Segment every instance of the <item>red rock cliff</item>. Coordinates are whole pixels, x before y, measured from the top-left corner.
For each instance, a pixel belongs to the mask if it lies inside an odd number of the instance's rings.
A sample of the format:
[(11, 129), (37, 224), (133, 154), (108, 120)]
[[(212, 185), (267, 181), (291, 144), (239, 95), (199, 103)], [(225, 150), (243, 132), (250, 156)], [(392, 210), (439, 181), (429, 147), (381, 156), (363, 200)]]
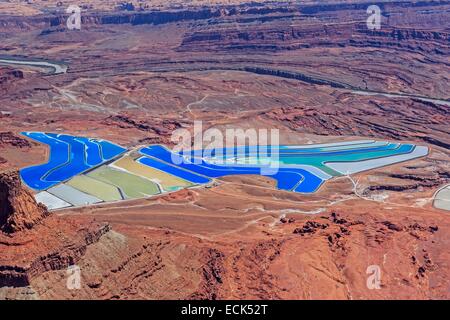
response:
[(36, 224), (50, 214), (44, 205), (36, 203), (35, 199), (31, 193), (23, 187), (17, 171), (7, 171), (9, 172), (0, 173), (0, 229), (6, 233), (14, 233), (26, 229), (30, 229)]

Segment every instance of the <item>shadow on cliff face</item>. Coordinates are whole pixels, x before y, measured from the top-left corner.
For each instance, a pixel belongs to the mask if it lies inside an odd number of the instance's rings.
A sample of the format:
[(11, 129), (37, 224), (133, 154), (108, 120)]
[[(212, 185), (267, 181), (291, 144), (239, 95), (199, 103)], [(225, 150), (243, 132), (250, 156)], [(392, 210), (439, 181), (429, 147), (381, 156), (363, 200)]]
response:
[(30, 286), (31, 280), (45, 272), (53, 270), (63, 270), (73, 265), (83, 257), (88, 246), (99, 241), (101, 237), (112, 229), (108, 223), (97, 223), (91, 220), (71, 220), (52, 215), (44, 205), (37, 203), (32, 193), (22, 185), (18, 170), (12, 171), (0, 172), (0, 290), (0, 295), (8, 291), (7, 287), (20, 288)]
[(23, 186), (17, 171), (8, 171), (0, 174), (0, 230), (8, 234), (31, 228), (50, 214), (45, 206), (37, 203), (30, 191), (26, 190)]

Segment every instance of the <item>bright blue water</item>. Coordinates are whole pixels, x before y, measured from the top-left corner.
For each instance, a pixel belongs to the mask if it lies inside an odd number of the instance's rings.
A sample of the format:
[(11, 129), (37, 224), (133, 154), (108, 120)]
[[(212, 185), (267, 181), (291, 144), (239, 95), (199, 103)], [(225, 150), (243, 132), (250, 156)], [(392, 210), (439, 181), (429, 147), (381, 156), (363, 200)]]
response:
[[(314, 156), (318, 153), (331, 152), (337, 152), (345, 150), (361, 151), (374, 150), (382, 150), (387, 147), (387, 143), (383, 141), (375, 141), (373, 142), (369, 142), (354, 144), (356, 143), (351, 143), (339, 145), (334, 145), (325, 147), (303, 146), (297, 146), (281, 145), (274, 151), (275, 155), (277, 153), (281, 156), (285, 155), (287, 156), (291, 154), (297, 155), (310, 154)], [(256, 156), (259, 154), (270, 156), (272, 152), (270, 146), (239, 146), (231, 148), (221, 148), (198, 150), (192, 150), (186, 153), (180, 152), (179, 153), (187, 156), (208, 158), (208, 157), (225, 156)]]
[(116, 157), (118, 155), (126, 151), (126, 149), (120, 146), (104, 140), (96, 140), (96, 141), (101, 147), (103, 159), (107, 161), (112, 159)]
[(38, 132), (25, 132), (21, 134), (41, 143), (46, 144), (50, 147), (50, 154), (48, 163), (22, 169), (20, 172), (22, 180), (30, 187), (37, 190), (44, 190), (61, 182), (69, 179), (76, 175), (116, 157), (127, 150), (107, 141), (102, 141), (80, 137), (50, 133), (47, 134)]
[(55, 182), (50, 182), (41, 180), (48, 172), (56, 167), (59, 167), (69, 162), (69, 145), (66, 143), (52, 138), (42, 133), (31, 133), (22, 133), (26, 136), (36, 141), (49, 145), (50, 149), (50, 154), (48, 163), (26, 168), (20, 170), (20, 174), (23, 181), (30, 187), (37, 190), (41, 190), (46, 189), (56, 184)]
[(49, 133), (48, 135), (54, 138), (67, 143), (70, 145), (70, 154), (69, 154), (71, 161), (67, 164), (59, 168), (55, 168), (44, 177), (45, 180), (48, 181), (60, 182), (69, 179), (77, 174), (85, 171), (92, 167), (86, 163), (86, 149), (84, 143), (76, 140), (76, 137), (65, 135), (58, 135)]
[[(266, 175), (276, 180), (278, 189), (306, 193), (316, 192), (324, 180), (308, 170), (297, 167), (281, 167), (272, 174), (264, 173), (267, 167), (255, 165), (234, 164), (218, 165), (207, 162), (200, 158), (194, 158), (184, 159), (181, 154), (174, 153), (162, 146), (156, 145), (139, 150), (144, 156), (137, 161), (142, 164), (168, 173), (196, 184), (208, 183), (211, 178), (218, 178), (231, 175)], [(27, 132), (23, 135), (50, 146), (50, 154), (48, 163), (22, 169), (20, 173), (23, 181), (32, 188), (38, 190), (44, 190), (63, 181), (114, 158), (127, 150), (108, 141), (49, 133)], [(412, 145), (386, 144), (376, 142), (326, 147), (294, 148), (287, 146), (280, 146), (279, 153), (279, 159), (295, 157), (295, 163), (302, 162), (302, 157), (308, 164), (312, 156), (339, 161), (341, 156), (343, 161), (349, 161), (363, 159), (408, 152)], [(258, 148), (247, 147), (238, 147), (227, 154), (235, 156), (258, 156)], [(209, 150), (205, 152), (211, 156), (220, 155)], [(202, 156), (206, 153), (198, 154), (193, 151), (192, 156)], [(267, 156), (270, 157), (270, 147), (267, 147)], [(230, 149), (223, 149), (222, 153), (226, 153)]]
[[(263, 175), (262, 167), (256, 166), (219, 166), (208, 163), (200, 159), (196, 159), (195, 163), (189, 162), (178, 154), (173, 153), (161, 146), (152, 146), (141, 149), (140, 152), (144, 155), (153, 157), (170, 164), (176, 166), (181, 169), (193, 172), (211, 178), (217, 178), (232, 175)], [(277, 187), (282, 190), (293, 190), (297, 185), (296, 192), (310, 193), (315, 192), (323, 182), (321, 178), (306, 170), (298, 168), (279, 168), (277, 172), (269, 176), (277, 181)], [(143, 159), (150, 159), (148, 158), (143, 158), (140, 160), (142, 164)]]
[(99, 144), (99, 143), (94, 140), (87, 138), (81, 137), (77, 137), (76, 140), (80, 141), (85, 144), (86, 148), (86, 163), (90, 166), (94, 166), (99, 163), (103, 162), (103, 159), (101, 153), (101, 148)]
[[(339, 156), (349, 154), (394, 150), (398, 148), (399, 144), (390, 143), (390, 144), (378, 146), (360, 148), (362, 147), (345, 149), (339, 150), (333, 150), (327, 151), (327, 148), (305, 149), (297, 149), (293, 148), (287, 149), (281, 149), (272, 151), (270, 148), (264, 149), (260, 151), (258, 149), (240, 148), (234, 151), (227, 149), (219, 150), (204, 150), (203, 152), (196, 150), (186, 154), (188, 156), (209, 158), (212, 157), (221, 157), (225, 159), (233, 157), (243, 158), (248, 157), (256, 157), (260, 156), (269, 157), (273, 154), (281, 159), (292, 157), (306, 157), (329, 156)], [(186, 155), (181, 153), (179, 154)]]

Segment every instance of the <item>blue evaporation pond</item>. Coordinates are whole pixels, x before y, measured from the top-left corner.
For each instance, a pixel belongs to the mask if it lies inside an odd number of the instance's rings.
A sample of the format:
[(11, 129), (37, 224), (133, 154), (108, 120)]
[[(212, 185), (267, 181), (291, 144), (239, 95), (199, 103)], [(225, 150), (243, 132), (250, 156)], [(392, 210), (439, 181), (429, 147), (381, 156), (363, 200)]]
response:
[(185, 152), (179, 152), (179, 154), (195, 157), (207, 158), (214, 157), (233, 157), (245, 155), (250, 157), (259, 155), (270, 156), (274, 153), (281, 156), (289, 156), (310, 155), (323, 154), (324, 152), (328, 152), (350, 150), (350, 152), (359, 151), (383, 150), (389, 143), (385, 141), (370, 141), (355, 141), (336, 143), (332, 143), (321, 146), (319, 145), (302, 145), (298, 146), (294, 145), (282, 145), (271, 148), (271, 145), (261, 146), (238, 146), (230, 148), (200, 149), (192, 150), (186, 154)]
[[(207, 158), (205, 159), (216, 157), (227, 159), (234, 157), (240, 158), (265, 156), (266, 157), (270, 157), (274, 155), (281, 159), (303, 157), (343, 156), (348, 154), (363, 153), (382, 151), (395, 150), (399, 145), (394, 143), (384, 144), (376, 144), (374, 143), (370, 145), (368, 144), (361, 146), (350, 145), (346, 146), (330, 148), (286, 148), (286, 146), (281, 146), (272, 150), (271, 148), (263, 149), (245, 147), (238, 147), (234, 150), (230, 150), (229, 148), (216, 150), (217, 149), (205, 150), (195, 150), (188, 153), (187, 156), (197, 158)], [(184, 153), (178, 153), (181, 155), (186, 156)]]
[(273, 174), (269, 174), (271, 168), (260, 166), (232, 165), (222, 166), (211, 164), (201, 159), (190, 159), (184, 158), (179, 154), (174, 153), (161, 146), (157, 145), (144, 148), (139, 151), (145, 156), (138, 161), (143, 164), (149, 161), (157, 161), (151, 158), (159, 159), (157, 162), (166, 162), (171, 168), (175, 167), (184, 172), (194, 173), (209, 178), (216, 178), (233, 175), (263, 175), (268, 176), (276, 180), (278, 189), (305, 193), (311, 193), (316, 191), (320, 187), (324, 180), (320, 177), (305, 169), (293, 167), (281, 167), (274, 171)]
[(126, 149), (107, 141), (60, 134), (35, 132), (22, 132), (23, 135), (38, 142), (48, 145), (50, 149), (49, 159), (47, 163), (22, 169), (20, 171), (21, 178), (29, 187), (38, 190), (44, 190), (69, 179), (85, 171), (102, 164), (118, 156), (126, 151)]

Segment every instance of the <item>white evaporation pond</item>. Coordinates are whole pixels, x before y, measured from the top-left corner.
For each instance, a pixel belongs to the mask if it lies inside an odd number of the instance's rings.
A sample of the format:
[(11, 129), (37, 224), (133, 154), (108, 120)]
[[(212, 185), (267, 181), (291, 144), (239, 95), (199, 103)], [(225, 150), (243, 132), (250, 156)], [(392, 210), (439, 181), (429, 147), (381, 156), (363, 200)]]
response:
[(50, 210), (62, 209), (63, 208), (71, 207), (72, 205), (57, 197), (45, 191), (35, 194), (35, 198), (38, 203), (42, 203), (43, 204)]

